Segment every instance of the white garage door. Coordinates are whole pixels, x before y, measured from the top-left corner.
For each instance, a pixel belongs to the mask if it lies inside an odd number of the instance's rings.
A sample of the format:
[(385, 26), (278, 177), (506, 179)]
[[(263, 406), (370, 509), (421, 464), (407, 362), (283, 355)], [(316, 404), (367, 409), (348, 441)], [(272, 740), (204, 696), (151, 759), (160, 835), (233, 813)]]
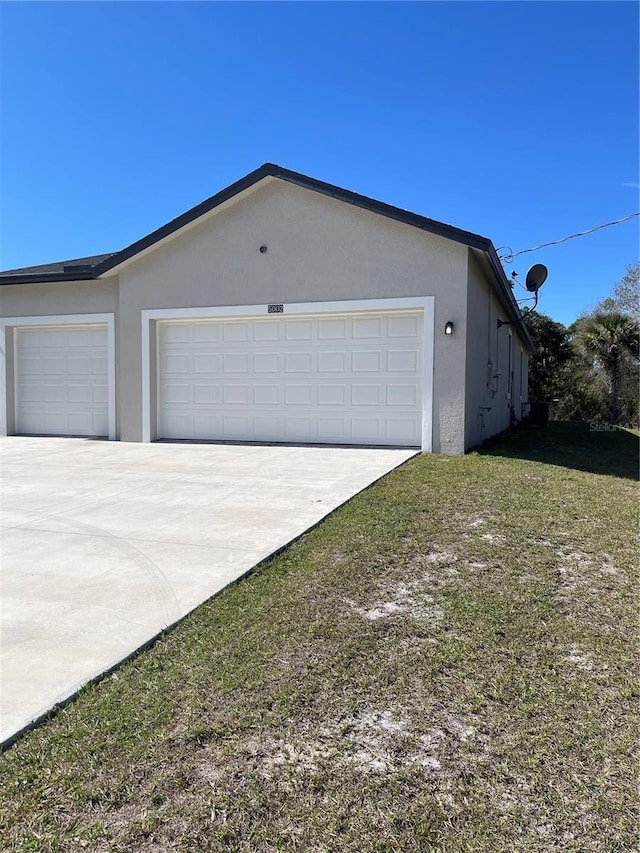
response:
[(422, 405), (422, 361), (423, 313), (419, 312), (201, 320), (165, 321), (158, 323), (158, 437), (170, 439), (220, 439), (419, 446), (421, 442)]
[(83, 326), (28, 327), (16, 330), (16, 432), (20, 434), (98, 436), (108, 436), (108, 412), (107, 325), (96, 324)]

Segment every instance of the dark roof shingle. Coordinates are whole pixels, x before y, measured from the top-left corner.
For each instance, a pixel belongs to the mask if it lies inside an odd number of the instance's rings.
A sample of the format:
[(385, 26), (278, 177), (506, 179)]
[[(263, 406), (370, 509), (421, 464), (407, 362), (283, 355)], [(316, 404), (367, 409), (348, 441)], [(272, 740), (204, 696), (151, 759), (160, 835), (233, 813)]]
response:
[(112, 257), (114, 253), (105, 253), (86, 257), (55, 262), (51, 263), (0, 271), (0, 278), (16, 275), (35, 276), (60, 274), (71, 270), (67, 268), (76, 268), (81, 267), (90, 270), (98, 264)]

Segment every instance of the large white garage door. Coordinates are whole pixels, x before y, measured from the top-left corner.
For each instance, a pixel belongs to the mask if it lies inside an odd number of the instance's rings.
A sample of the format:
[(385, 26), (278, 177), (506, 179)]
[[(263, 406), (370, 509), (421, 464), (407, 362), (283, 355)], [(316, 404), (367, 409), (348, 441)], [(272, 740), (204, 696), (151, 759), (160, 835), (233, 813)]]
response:
[(418, 312), (201, 320), (162, 321), (158, 325), (158, 438), (204, 440), (208, 439), (341, 443), (419, 446), (421, 442), (422, 404), (422, 361), (423, 313)]
[(102, 324), (81, 326), (30, 327), (16, 329), (16, 432), (21, 434), (95, 436), (108, 436), (108, 411), (107, 326)]

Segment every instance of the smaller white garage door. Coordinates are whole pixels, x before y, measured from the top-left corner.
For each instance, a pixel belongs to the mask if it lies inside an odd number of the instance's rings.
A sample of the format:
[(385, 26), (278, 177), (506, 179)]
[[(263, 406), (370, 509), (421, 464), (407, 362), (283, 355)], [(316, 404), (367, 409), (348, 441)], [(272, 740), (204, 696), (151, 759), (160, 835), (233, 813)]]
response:
[(422, 425), (422, 365), (423, 313), (409, 312), (282, 317), (168, 321), (158, 323), (158, 438), (287, 441), (293, 442), (420, 446)]
[(24, 327), (16, 330), (16, 433), (43, 435), (108, 436), (108, 348), (106, 323), (78, 326)]

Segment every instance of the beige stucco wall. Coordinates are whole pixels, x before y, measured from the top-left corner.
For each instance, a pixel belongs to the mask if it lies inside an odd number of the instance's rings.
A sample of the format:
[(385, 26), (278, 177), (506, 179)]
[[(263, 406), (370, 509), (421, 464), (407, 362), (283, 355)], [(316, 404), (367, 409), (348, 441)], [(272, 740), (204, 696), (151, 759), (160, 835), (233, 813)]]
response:
[[(434, 407), (434, 450), (456, 454), (464, 451), (464, 410), (467, 247), (291, 184), (273, 180), (231, 206), (121, 269), (119, 310), (121, 439), (139, 441), (142, 433), (140, 352), (142, 347), (140, 313), (142, 309), (197, 307), (366, 299), (435, 295)], [(448, 339), (443, 334), (446, 320), (456, 323), (456, 335)], [(266, 255), (259, 252), (261, 244), (269, 247)]]
[[(467, 316), (465, 443), (467, 449), (479, 445), (481, 441), (509, 427), (511, 422), (511, 406), (518, 420), (521, 415), (521, 402), (527, 401), (527, 349), (514, 325), (506, 325), (498, 329), (497, 320), (508, 320), (506, 314), (491, 286), (487, 273), (483, 269), (473, 250), (469, 250)], [(510, 334), (512, 339), (512, 365), (513, 381), (509, 400), (509, 342)], [(501, 374), (490, 382), (490, 376), (497, 372)], [(522, 353), (522, 374), (520, 358)]]
[(0, 287), (0, 316), (4, 318), (9, 317), (17, 317), (118, 312), (118, 281), (116, 275), (101, 281), (60, 282), (37, 284), (4, 285)]

